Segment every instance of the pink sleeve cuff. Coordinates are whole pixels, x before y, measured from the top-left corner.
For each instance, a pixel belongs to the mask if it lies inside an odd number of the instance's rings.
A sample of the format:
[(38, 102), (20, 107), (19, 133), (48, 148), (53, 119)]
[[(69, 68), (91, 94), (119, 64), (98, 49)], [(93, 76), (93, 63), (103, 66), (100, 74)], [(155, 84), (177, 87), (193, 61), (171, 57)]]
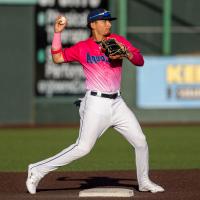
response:
[(62, 52), (62, 48), (61, 48), (57, 50), (55, 50), (51, 49), (51, 54), (57, 54)]

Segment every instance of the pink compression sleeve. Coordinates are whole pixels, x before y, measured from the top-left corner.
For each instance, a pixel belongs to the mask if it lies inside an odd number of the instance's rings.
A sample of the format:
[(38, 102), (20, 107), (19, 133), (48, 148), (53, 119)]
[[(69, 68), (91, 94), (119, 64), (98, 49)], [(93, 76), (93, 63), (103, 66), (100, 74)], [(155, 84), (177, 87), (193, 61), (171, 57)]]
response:
[(56, 49), (61, 49), (62, 48), (61, 39), (61, 33), (59, 32), (55, 33), (54, 34), (52, 44), (51, 48), (52, 46), (52, 49), (56, 50), (54, 49), (58, 50)]

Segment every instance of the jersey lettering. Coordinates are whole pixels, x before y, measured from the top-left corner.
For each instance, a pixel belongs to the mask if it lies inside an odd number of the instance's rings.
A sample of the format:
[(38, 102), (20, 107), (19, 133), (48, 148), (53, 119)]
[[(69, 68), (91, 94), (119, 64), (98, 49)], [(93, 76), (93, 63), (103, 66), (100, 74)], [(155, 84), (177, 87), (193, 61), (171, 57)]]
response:
[(104, 55), (99, 56), (91, 55), (88, 53), (87, 54), (87, 63), (92, 63), (92, 64), (100, 62), (109, 62), (108, 57), (107, 57)]

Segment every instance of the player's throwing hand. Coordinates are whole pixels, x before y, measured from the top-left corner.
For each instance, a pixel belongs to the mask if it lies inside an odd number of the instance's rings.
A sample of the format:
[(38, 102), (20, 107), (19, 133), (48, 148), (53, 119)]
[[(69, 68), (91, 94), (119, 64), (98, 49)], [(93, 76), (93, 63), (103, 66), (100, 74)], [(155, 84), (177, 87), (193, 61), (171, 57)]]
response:
[(67, 28), (68, 23), (67, 18), (65, 16), (61, 16), (61, 15), (57, 17), (55, 22), (54, 29), (55, 32), (62, 32), (63, 31), (66, 26)]

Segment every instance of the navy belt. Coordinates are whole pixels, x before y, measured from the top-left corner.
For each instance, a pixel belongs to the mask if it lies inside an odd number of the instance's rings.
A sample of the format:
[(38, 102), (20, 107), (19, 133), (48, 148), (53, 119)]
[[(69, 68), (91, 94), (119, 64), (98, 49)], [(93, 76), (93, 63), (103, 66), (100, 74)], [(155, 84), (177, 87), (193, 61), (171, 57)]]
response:
[(109, 94), (103, 93), (92, 91), (89, 93), (93, 96), (97, 96), (111, 99), (116, 99), (119, 95), (120, 97), (120, 95), (119, 91), (118, 93)]

